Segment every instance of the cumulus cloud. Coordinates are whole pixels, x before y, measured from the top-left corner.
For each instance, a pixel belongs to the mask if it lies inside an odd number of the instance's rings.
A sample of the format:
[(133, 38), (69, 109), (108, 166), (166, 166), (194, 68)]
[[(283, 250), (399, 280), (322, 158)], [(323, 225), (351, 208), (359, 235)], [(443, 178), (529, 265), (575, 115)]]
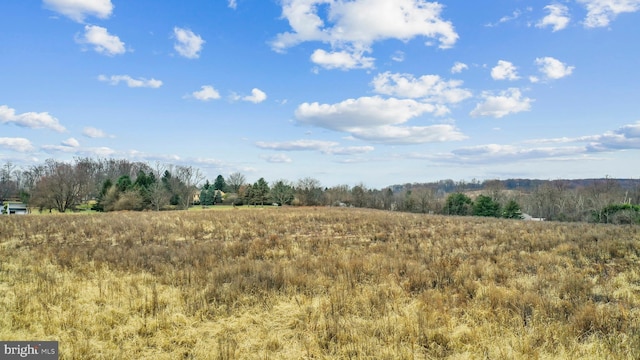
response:
[(219, 93), (216, 89), (209, 85), (205, 85), (201, 87), (201, 90), (193, 92), (191, 95), (194, 98), (198, 100), (204, 101), (208, 101), (217, 99), (221, 98)]
[(449, 124), (437, 124), (439, 125), (421, 126), (395, 126), (387, 125), (369, 128), (358, 128), (352, 129), (352, 135), (357, 138), (368, 141), (379, 143), (394, 145), (404, 145), (440, 142), (459, 141), (468, 138), (454, 126)]
[[(344, 51), (355, 54), (350, 57), (355, 58), (364, 51), (370, 51), (374, 42), (390, 39), (406, 41), (420, 36), (438, 40), (441, 48), (451, 48), (459, 38), (451, 22), (443, 20), (441, 14), (444, 6), (436, 2), (428, 2), (424, 0), (365, 0), (343, 1), (311, 0), (283, 0), (282, 5), (282, 17), (288, 21), (292, 31), (278, 34), (271, 44), (275, 51), (282, 52), (288, 48), (307, 41), (317, 41), (330, 44), (336, 56)], [(316, 53), (316, 58), (324, 54)], [(361, 63), (356, 62), (357, 66), (362, 67)], [(321, 11), (326, 9), (326, 15)]]
[(262, 102), (267, 99), (267, 97), (266, 93), (261, 90), (257, 88), (253, 88), (251, 93), (253, 94), (246, 96), (242, 97), (242, 100), (245, 101), (251, 102), (256, 104)]
[(95, 51), (105, 55), (112, 56), (126, 53), (125, 43), (120, 40), (118, 36), (112, 35), (108, 33), (107, 29), (99, 26), (91, 25), (85, 25), (85, 33), (81, 36), (76, 37), (76, 41), (79, 43), (92, 45)]
[(569, 10), (567, 6), (560, 4), (553, 4), (547, 5), (544, 9), (549, 13), (537, 23), (536, 22), (536, 27), (543, 28), (548, 27), (552, 27), (552, 31), (555, 32), (566, 28), (570, 21)]
[(311, 56), (311, 61), (320, 66), (327, 69), (338, 69), (345, 70), (361, 68), (373, 68), (375, 59), (370, 57), (365, 57), (362, 52), (358, 53), (343, 51), (335, 51), (329, 52), (317, 48)]
[(437, 106), (412, 99), (383, 98), (378, 96), (353, 99), (348, 99), (336, 104), (303, 103), (295, 110), (295, 117), (299, 123), (347, 133), (356, 138), (374, 142), (394, 144), (411, 144), (438, 141), (445, 141), (460, 140), (465, 138), (455, 127), (448, 125), (420, 126), (400, 126), (411, 119), (427, 113), (434, 113), (439, 109)]
[(468, 90), (461, 88), (463, 82), (458, 80), (443, 80), (439, 75), (426, 75), (416, 78), (410, 74), (405, 74), (386, 72), (378, 75), (373, 79), (372, 84), (375, 92), (381, 94), (406, 98), (421, 99), (424, 101), (440, 104), (458, 103), (472, 96), (472, 93)]
[(24, 138), (18, 138), (0, 137), (0, 147), (13, 151), (20, 152), (29, 152), (35, 149), (29, 140)]
[(491, 70), (491, 75), (494, 80), (509, 80), (511, 81), (519, 79), (519, 76), (517, 74), (517, 69), (510, 61), (499, 60), (497, 65)]
[(200, 36), (194, 33), (190, 30), (177, 27), (174, 27), (174, 37), (176, 41), (174, 45), (174, 49), (182, 56), (190, 59), (194, 59), (199, 58), (202, 47), (205, 42)]
[(469, 66), (461, 62), (456, 62), (451, 69), (451, 73), (455, 74), (456, 73), (460, 73), (464, 70), (467, 70)]
[(435, 106), (410, 99), (398, 99), (394, 98), (386, 99), (377, 96), (372, 97), (363, 97), (356, 99), (348, 99), (336, 104), (304, 103), (297, 108), (295, 115), (299, 122), (334, 130), (348, 132), (355, 128), (387, 125), (400, 124), (422, 114), (435, 111)]
[(540, 71), (549, 79), (559, 79), (571, 75), (575, 67), (573, 66), (568, 66), (560, 61), (554, 58), (550, 57), (546, 57), (542, 58), (538, 58), (534, 61), (538, 66)]
[(23, 127), (35, 129), (50, 129), (58, 132), (62, 132), (66, 131), (65, 127), (60, 124), (58, 119), (57, 119), (46, 112), (35, 113), (37, 112), (29, 112), (20, 114), (16, 114), (15, 110), (5, 105), (0, 105), (0, 122), (5, 124), (10, 123)]
[(121, 82), (126, 83), (128, 87), (135, 88), (141, 87), (152, 88), (158, 88), (162, 86), (163, 82), (159, 80), (142, 78), (135, 79), (128, 75), (113, 75), (108, 77), (104, 75), (99, 75), (98, 78), (99, 81), (106, 82), (112, 85), (117, 85)]
[(474, 117), (481, 116), (489, 116), (499, 118), (512, 114), (530, 110), (533, 100), (525, 97), (523, 98), (520, 90), (516, 88), (511, 88), (505, 91), (501, 91), (497, 96), (490, 92), (483, 92), (481, 96), (484, 101), (481, 103), (477, 104), (476, 108), (469, 114)]
[(70, 138), (61, 142), (62, 145), (70, 147), (79, 147), (80, 145), (79, 141), (77, 139), (73, 138)]
[(234, 9), (238, 8), (237, 7), (237, 1), (235, 0), (228, 0), (228, 7)]
[(85, 127), (83, 130), (82, 134), (87, 137), (92, 138), (103, 138), (112, 137), (103, 131), (103, 130), (92, 127)]
[(640, 0), (576, 0), (587, 8), (587, 15), (584, 21), (584, 26), (588, 28), (604, 27), (608, 26), (613, 19), (618, 15), (622, 13), (631, 13), (640, 10)]
[(110, 0), (43, 0), (44, 6), (49, 9), (59, 13), (77, 22), (82, 23), (87, 16), (94, 16), (98, 18), (105, 19), (111, 15), (114, 7)]

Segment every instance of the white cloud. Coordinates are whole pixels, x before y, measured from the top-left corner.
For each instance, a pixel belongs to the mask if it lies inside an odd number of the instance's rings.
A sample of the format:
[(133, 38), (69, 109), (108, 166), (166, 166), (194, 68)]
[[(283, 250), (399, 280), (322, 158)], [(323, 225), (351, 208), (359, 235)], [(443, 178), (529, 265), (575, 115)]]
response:
[(529, 98), (522, 98), (522, 95), (519, 89), (515, 88), (511, 88), (505, 91), (501, 91), (499, 95), (495, 95), (490, 92), (483, 92), (482, 97), (484, 101), (476, 106), (476, 108), (469, 114), (474, 117), (481, 116), (489, 116), (497, 118), (500, 118), (510, 114), (517, 113), (530, 110), (533, 100)]
[(467, 70), (469, 66), (461, 62), (456, 62), (451, 69), (451, 73), (460, 73), (464, 70)]
[(112, 85), (117, 85), (121, 82), (125, 82), (128, 87), (134, 88), (141, 87), (154, 88), (158, 88), (162, 86), (162, 81), (154, 79), (149, 79), (141, 78), (135, 79), (128, 75), (113, 75), (109, 77), (103, 75), (99, 75), (98, 78), (99, 81), (106, 82)]
[(608, 131), (600, 135), (593, 135), (569, 138), (540, 139), (525, 141), (524, 144), (543, 144), (547, 143), (560, 144), (556, 146), (535, 147), (495, 144), (490, 144), (461, 148), (448, 153), (423, 156), (416, 156), (416, 158), (426, 158), (436, 162), (459, 163), (501, 163), (537, 159), (554, 159), (558, 160), (577, 159), (589, 159), (591, 154), (598, 153), (640, 149), (640, 121), (633, 124), (625, 125), (613, 131)]
[(587, 10), (587, 15), (584, 21), (584, 25), (589, 28), (602, 27), (606, 27), (618, 14), (625, 13), (631, 13), (640, 10), (640, 0), (576, 0), (580, 3), (584, 4)]
[(372, 82), (375, 92), (381, 94), (400, 97), (418, 99), (439, 104), (458, 103), (472, 96), (472, 93), (468, 90), (461, 88), (463, 82), (458, 80), (444, 80), (437, 75), (426, 75), (416, 78), (410, 74), (402, 74), (386, 72), (376, 76)]
[(485, 26), (490, 27), (494, 27), (499, 25), (500, 24), (506, 23), (517, 19), (522, 15), (522, 11), (520, 10), (516, 10), (510, 15), (504, 16), (501, 18), (495, 23), (490, 23)]
[(237, 1), (235, 0), (228, 0), (228, 7), (234, 9), (238, 8), (237, 7)]
[(336, 147), (327, 149), (323, 152), (332, 155), (343, 155), (347, 156), (363, 154), (368, 153), (376, 149), (372, 146), (351, 146), (347, 147)]
[(195, 59), (199, 57), (202, 47), (205, 42), (200, 36), (195, 34), (190, 30), (177, 27), (174, 27), (174, 38), (176, 39), (176, 43), (174, 45), (174, 49), (182, 56), (191, 59)]
[(82, 134), (87, 137), (92, 138), (102, 138), (113, 137), (104, 132), (103, 130), (92, 127), (85, 127), (83, 130)]
[(635, 149), (640, 149), (640, 120), (634, 124), (625, 125), (614, 131), (607, 132), (601, 135), (586, 137), (584, 138), (589, 140), (588, 150), (594, 152), (612, 151), (616, 150)]
[(526, 148), (510, 145), (490, 144), (482, 145), (457, 149), (446, 155), (435, 157), (431, 160), (456, 163), (483, 163), (512, 162), (524, 160), (574, 157), (578, 155), (584, 154), (585, 150), (583, 146), (550, 147)]
[(542, 58), (537, 58), (535, 62), (539, 66), (539, 70), (549, 79), (559, 79), (571, 75), (575, 67), (573, 66), (568, 66), (560, 61), (554, 58), (550, 57), (546, 57)]
[(494, 80), (509, 80), (511, 81), (519, 79), (519, 76), (517, 74), (517, 69), (510, 61), (499, 60), (497, 65), (491, 70), (491, 75)]
[(77, 139), (73, 138), (70, 138), (61, 142), (62, 145), (70, 147), (79, 147), (80, 145), (80, 144)]
[(296, 141), (280, 142), (257, 142), (256, 146), (262, 149), (281, 151), (322, 151), (326, 149), (334, 147), (340, 144), (336, 142), (331, 141), (313, 140), (294, 140)]
[(357, 128), (352, 130), (353, 136), (360, 139), (378, 143), (401, 145), (456, 141), (467, 139), (467, 137), (452, 125), (446, 124), (439, 124), (428, 126), (388, 126), (388, 125), (370, 128)]
[(262, 155), (261, 158), (270, 163), (291, 163), (292, 161), (293, 160), (286, 155), (284, 154), (274, 154), (272, 155)]
[(94, 16), (103, 19), (108, 18), (111, 14), (114, 7), (110, 0), (43, 0), (44, 6), (67, 17), (75, 21), (82, 23), (87, 16)]
[(34, 148), (29, 140), (24, 138), (16, 138), (0, 137), (0, 146), (7, 149), (18, 152), (29, 152), (35, 149)]
[(0, 123), (12, 123), (19, 126), (35, 129), (40, 129), (44, 128), (53, 130), (58, 132), (62, 132), (66, 131), (65, 127), (60, 124), (58, 120), (46, 112), (37, 113), (33, 112), (29, 112), (16, 115), (15, 110), (5, 105), (0, 105)]
[(392, 60), (398, 62), (403, 62), (405, 59), (405, 53), (402, 51), (396, 51), (391, 57)]
[(105, 157), (112, 156), (118, 152), (108, 147), (75, 147), (66, 145), (62, 145), (44, 145), (40, 148), (48, 153), (57, 153), (61, 152), (63, 153), (74, 154), (78, 156), (99, 157)]
[(122, 54), (126, 52), (125, 44), (120, 40), (118, 36), (115, 36), (108, 33), (107, 29), (99, 26), (91, 25), (86, 25), (83, 37), (77, 37), (76, 39), (77, 43), (93, 45), (94, 49), (96, 52), (110, 56)]
[(338, 143), (333, 141), (311, 140), (303, 139), (305, 140), (299, 140), (283, 142), (257, 142), (256, 146), (262, 149), (265, 149), (279, 151), (317, 151), (325, 154), (334, 155), (354, 155), (367, 153), (373, 151), (375, 147), (369, 146), (362, 146), (340, 147)]
[(560, 4), (552, 4), (545, 6), (544, 10), (548, 10), (549, 14), (539, 21), (536, 25), (536, 27), (542, 28), (550, 26), (552, 27), (552, 31), (555, 32), (560, 30), (565, 29), (570, 21), (570, 17), (568, 15), (569, 10), (567, 6)]
[(266, 93), (261, 90), (257, 88), (253, 88), (252, 91), (252, 95), (246, 96), (242, 98), (242, 100), (255, 103), (255, 104), (263, 102), (267, 97)]
[(201, 87), (201, 90), (193, 92), (191, 95), (194, 98), (198, 100), (205, 101), (213, 100), (221, 98), (219, 93), (216, 89), (209, 85), (205, 85)]
[(317, 49), (311, 56), (311, 61), (327, 69), (338, 69), (345, 70), (363, 68), (373, 68), (375, 59), (370, 57), (364, 57), (362, 52), (358, 53), (343, 51), (337, 51), (327, 52), (321, 49)]
[(411, 119), (427, 113), (434, 113), (440, 109), (436, 106), (411, 99), (382, 98), (378, 96), (350, 99), (334, 104), (304, 103), (295, 110), (295, 117), (299, 123), (323, 128), (348, 133), (354, 138), (376, 142), (394, 144), (409, 144), (444, 141), (460, 140), (466, 138), (451, 125), (417, 126), (400, 126)]
[[(307, 41), (317, 41), (326, 43), (331, 45), (333, 53), (344, 57), (344, 52), (352, 53), (350, 58), (358, 58), (364, 52), (370, 52), (373, 43), (388, 39), (397, 39), (405, 41), (421, 36), (431, 39), (437, 39), (442, 49), (452, 47), (459, 37), (451, 23), (440, 18), (443, 6), (436, 2), (428, 2), (424, 0), (365, 0), (343, 1), (315, 0), (282, 0), (282, 17), (288, 21), (292, 31), (278, 34), (271, 44), (275, 51), (282, 52), (288, 48)], [(316, 52), (316, 58), (324, 54)], [(364, 58), (368, 61), (374, 61), (370, 58)], [(324, 55), (331, 54), (326, 51)]]
[(363, 127), (371, 127), (404, 123), (410, 119), (428, 112), (435, 112), (435, 105), (427, 104), (410, 99), (384, 99), (378, 96), (372, 97), (363, 97), (356, 99), (349, 99), (336, 104), (303, 103), (295, 110), (295, 115), (299, 122), (338, 131), (350, 132), (351, 130)]

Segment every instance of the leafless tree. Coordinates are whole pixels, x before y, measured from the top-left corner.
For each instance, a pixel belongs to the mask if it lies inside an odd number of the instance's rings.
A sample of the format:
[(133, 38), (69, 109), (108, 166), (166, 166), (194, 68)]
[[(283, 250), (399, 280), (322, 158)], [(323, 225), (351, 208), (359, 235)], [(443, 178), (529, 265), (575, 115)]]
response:
[(66, 163), (50, 159), (45, 162), (43, 175), (37, 183), (32, 194), (32, 200), (33, 204), (42, 208), (55, 208), (61, 213), (78, 205), (85, 195), (86, 187), (85, 179), (83, 174), (79, 172), (74, 164)]
[(0, 203), (8, 199), (17, 195), (18, 189), (18, 185), (14, 175), (16, 171), (16, 166), (10, 162), (6, 162), (0, 169)]
[(204, 178), (204, 176), (199, 169), (189, 166), (176, 166), (173, 170), (173, 177), (178, 180), (177, 185), (173, 190), (180, 196), (180, 204), (183, 209), (187, 209), (191, 204), (200, 184)]
[(239, 172), (235, 172), (231, 174), (226, 178), (226, 183), (229, 190), (233, 193), (238, 193), (241, 187), (242, 186), (246, 184), (246, 177), (242, 174)]
[(155, 167), (151, 170), (155, 180), (149, 187), (149, 194), (148, 194), (151, 207), (155, 210), (158, 211), (164, 206), (168, 204), (170, 200), (171, 196), (161, 179), (167, 167), (158, 162), (156, 162)]
[(302, 179), (298, 180), (296, 187), (296, 194), (301, 205), (310, 206), (316, 206), (322, 204), (323, 192), (320, 181), (314, 178), (307, 177)]

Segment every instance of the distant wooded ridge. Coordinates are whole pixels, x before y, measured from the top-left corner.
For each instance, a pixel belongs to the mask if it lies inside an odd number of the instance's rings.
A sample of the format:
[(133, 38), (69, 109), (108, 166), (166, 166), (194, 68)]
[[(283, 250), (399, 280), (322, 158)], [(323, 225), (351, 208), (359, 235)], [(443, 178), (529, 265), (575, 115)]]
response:
[(428, 188), (446, 193), (483, 190), (487, 190), (497, 186), (504, 190), (517, 190), (527, 192), (532, 191), (541, 186), (546, 185), (552, 185), (567, 190), (589, 187), (607, 182), (612, 183), (624, 190), (633, 190), (640, 187), (640, 178), (636, 179), (624, 178), (620, 179), (606, 177), (602, 178), (572, 179), (556, 179), (552, 180), (530, 179), (510, 179), (502, 180), (494, 179), (481, 181), (477, 180), (465, 181), (455, 181), (450, 179), (433, 182), (396, 184), (390, 186), (393, 192), (400, 192), (413, 189)]

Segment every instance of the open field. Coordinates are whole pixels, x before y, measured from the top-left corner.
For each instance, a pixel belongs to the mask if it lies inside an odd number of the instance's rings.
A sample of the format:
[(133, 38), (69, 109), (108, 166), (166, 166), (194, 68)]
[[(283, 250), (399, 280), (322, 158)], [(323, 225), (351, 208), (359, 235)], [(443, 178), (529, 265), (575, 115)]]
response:
[(318, 359), (341, 358), (370, 359), (640, 359), (640, 227), (432, 216), (358, 209), (300, 208), (247, 209), (243, 210), (1, 217), (0, 222), (0, 340), (59, 340), (61, 359)]

